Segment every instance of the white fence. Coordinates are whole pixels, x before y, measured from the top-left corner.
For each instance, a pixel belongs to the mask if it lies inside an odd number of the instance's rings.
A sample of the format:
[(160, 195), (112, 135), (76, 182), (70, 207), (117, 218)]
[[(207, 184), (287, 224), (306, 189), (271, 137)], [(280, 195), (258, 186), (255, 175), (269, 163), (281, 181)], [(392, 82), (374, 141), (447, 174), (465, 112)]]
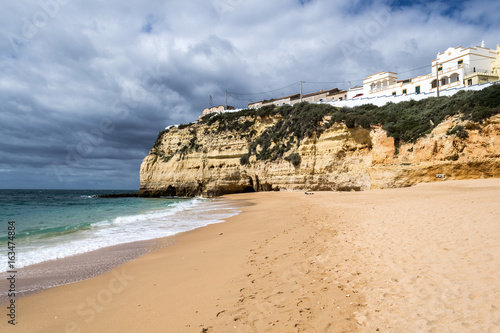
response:
[[(397, 103), (405, 101), (415, 100), (416, 101), (431, 97), (435, 97), (437, 92), (424, 93), (426, 92), (418, 94), (414, 93), (409, 94), (405, 94), (393, 96), (393, 95), (373, 97), (369, 97), (350, 99), (343, 100), (339, 101), (327, 102), (323, 102), (331, 105), (337, 107), (353, 107), (366, 104), (373, 104), (378, 106), (382, 106), (390, 102)], [(491, 82), (469, 86), (457, 88), (452, 88), (444, 90), (439, 91), (440, 96), (450, 96), (462, 90), (467, 91), (477, 91), (486, 88), (495, 84), (499, 84), (500, 80), (496, 82)]]
[[(418, 101), (427, 98), (436, 96), (436, 92), (424, 93), (417, 94), (415, 93), (392, 96), (394, 95), (372, 97), (368, 97), (327, 102), (311, 102), (318, 104), (329, 104), (336, 107), (353, 107), (368, 104), (373, 104), (377, 106), (382, 106), (390, 102), (396, 103), (413, 100)], [(493, 85), (496, 84), (500, 84), (500, 80), (496, 82), (492, 82), (457, 88), (453, 88), (442, 90), (440, 90), (440, 96), (451, 96), (461, 90), (468, 91), (478, 91)], [(224, 110), (216, 113), (229, 113), (241, 111), (245, 109), (239, 108), (240, 109), (228, 110)], [(256, 111), (259, 108), (255, 108)], [(169, 126), (168, 128), (173, 126)]]

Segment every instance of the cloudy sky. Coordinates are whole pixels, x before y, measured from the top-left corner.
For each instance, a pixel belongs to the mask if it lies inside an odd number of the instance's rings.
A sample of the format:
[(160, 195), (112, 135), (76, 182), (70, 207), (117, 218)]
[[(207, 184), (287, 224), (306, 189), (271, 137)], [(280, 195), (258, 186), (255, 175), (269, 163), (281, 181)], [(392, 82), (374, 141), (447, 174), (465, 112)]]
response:
[(169, 125), (195, 121), (205, 107), (210, 106), (210, 95), (215, 105), (225, 104), (225, 91), (229, 91), (228, 104), (243, 108), (250, 102), (299, 92), (299, 81), (304, 81), (304, 92), (333, 88), (350, 88), (368, 75), (384, 70), (397, 71), (400, 78), (408, 78), (430, 72), (430, 61), (449, 47), (481, 45), (482, 39), (490, 49), (500, 43), (500, 1), (486, 0), (456, 1), (330, 0), (106, 0), (24, 0), (2, 2), (0, 21), (0, 188), (105, 189), (139, 189), (139, 165), (151, 148), (159, 131)]

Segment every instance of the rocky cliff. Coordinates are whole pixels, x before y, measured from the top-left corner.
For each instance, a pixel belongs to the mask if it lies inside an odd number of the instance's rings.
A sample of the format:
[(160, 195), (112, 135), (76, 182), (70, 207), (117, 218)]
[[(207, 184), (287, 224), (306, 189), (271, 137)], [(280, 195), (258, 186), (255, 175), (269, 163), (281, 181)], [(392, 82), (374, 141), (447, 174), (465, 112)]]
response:
[[(284, 117), (278, 113), (270, 116), (242, 116), (235, 120), (239, 126), (225, 126), (221, 121), (195, 123), (161, 132), (155, 145), (143, 162), (140, 171), (141, 185), (139, 194), (143, 196), (215, 196), (230, 193), (279, 190), (340, 191), (362, 190), (410, 186), (421, 182), (444, 181), (435, 175), (444, 175), (446, 180), (496, 177), (500, 177), (500, 115), (489, 117), (479, 122), (465, 121), (458, 115), (448, 117), (428, 134), (411, 143), (399, 145), (380, 125), (370, 126), (346, 126), (346, 122), (333, 122), (331, 116), (324, 116), (319, 122), (326, 125), (319, 131), (310, 131), (303, 137), (274, 137), (267, 142), (258, 141), (268, 129), (283, 126)], [(265, 149), (282, 153), (265, 158), (263, 153)]]

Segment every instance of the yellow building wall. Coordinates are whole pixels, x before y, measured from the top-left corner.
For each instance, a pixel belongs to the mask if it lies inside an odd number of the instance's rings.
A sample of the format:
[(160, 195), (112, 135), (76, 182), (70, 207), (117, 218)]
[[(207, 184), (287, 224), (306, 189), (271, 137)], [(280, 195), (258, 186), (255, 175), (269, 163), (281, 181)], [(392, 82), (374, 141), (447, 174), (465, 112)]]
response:
[(499, 76), (500, 78), (500, 45), (497, 45), (496, 54), (496, 58), (492, 63), (492, 72), (496, 74), (498, 78)]
[(496, 58), (492, 61), (491, 66), (491, 73), (475, 73), (468, 75), (464, 78), (466, 86), (486, 83), (499, 81), (500, 77), (500, 45), (497, 45), (496, 54)]

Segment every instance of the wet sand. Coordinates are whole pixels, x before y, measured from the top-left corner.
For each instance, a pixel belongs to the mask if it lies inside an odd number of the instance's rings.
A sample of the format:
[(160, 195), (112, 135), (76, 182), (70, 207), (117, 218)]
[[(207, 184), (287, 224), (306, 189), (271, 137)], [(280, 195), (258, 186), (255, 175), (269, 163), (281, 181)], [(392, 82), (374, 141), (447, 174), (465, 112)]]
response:
[[(147, 253), (175, 244), (175, 239), (172, 237), (145, 241), (140, 241), (108, 247), (85, 253), (56, 260), (53, 260), (16, 269), (16, 298), (24, 297), (52, 287), (68, 284), (88, 279), (103, 274), (120, 265), (137, 258)], [(7, 271), (0, 273), (0, 305), (3, 305), (9, 301), (8, 292), (10, 283), (7, 279), (10, 275)]]
[(295, 192), (269, 192), (232, 195), (226, 198), (254, 203), (226, 222), (209, 226), (176, 236), (174, 245), (145, 255), (91, 279), (54, 288), (16, 300), (16, 327), (9, 325), (5, 316), (0, 325), (1, 331), (49, 332), (376, 332), (500, 332), (500, 302), (500, 178), (468, 181), (449, 181), (418, 185), (412, 188), (343, 193), (317, 192), (313, 195)]

